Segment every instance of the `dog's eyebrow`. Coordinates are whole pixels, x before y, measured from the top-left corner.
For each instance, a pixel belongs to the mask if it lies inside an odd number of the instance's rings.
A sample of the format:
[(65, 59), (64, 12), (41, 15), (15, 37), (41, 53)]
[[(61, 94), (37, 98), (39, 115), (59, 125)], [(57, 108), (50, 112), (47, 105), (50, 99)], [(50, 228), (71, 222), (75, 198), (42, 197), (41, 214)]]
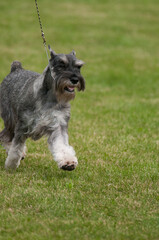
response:
[(64, 55), (60, 55), (62, 56), (59, 56), (60, 61), (61, 60), (66, 64), (68, 64), (68, 60), (66, 56)]
[(81, 60), (76, 60), (75, 62), (75, 66), (80, 67), (82, 67), (85, 63)]

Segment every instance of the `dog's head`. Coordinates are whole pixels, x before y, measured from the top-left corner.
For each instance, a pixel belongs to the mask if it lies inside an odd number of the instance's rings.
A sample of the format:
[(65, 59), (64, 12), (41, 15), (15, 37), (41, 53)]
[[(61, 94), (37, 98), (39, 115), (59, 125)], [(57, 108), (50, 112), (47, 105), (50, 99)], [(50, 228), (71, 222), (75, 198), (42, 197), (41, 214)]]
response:
[(80, 72), (80, 70), (84, 63), (83, 61), (77, 59), (75, 51), (73, 51), (69, 54), (56, 54), (49, 46), (50, 54), (51, 55), (50, 64), (52, 71), (54, 75), (54, 79), (55, 83), (54, 87), (57, 98), (60, 102), (60, 100), (64, 101), (68, 101), (72, 100), (75, 96), (75, 88), (79, 91), (84, 91), (85, 87), (85, 81)]

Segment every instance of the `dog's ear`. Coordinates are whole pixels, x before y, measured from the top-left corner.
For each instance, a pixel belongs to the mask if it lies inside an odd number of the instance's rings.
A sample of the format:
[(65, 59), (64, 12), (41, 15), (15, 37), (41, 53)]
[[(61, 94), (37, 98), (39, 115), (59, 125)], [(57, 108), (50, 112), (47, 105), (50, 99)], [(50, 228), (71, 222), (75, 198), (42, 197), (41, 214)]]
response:
[(76, 53), (73, 49), (72, 52), (69, 54), (72, 55), (76, 57)]
[(56, 55), (55, 51), (52, 50), (49, 44), (48, 46), (50, 53), (51, 59), (53, 59), (57, 54)]

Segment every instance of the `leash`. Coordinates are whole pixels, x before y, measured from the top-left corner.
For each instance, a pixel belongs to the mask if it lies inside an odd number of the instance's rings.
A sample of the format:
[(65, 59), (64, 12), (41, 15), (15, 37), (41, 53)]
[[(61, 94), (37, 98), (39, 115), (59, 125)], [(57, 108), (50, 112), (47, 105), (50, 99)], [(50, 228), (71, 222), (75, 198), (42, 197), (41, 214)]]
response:
[(37, 0), (35, 0), (36, 7), (39, 23), (41, 32), (41, 36), (43, 40), (43, 44), (45, 49), (48, 62), (52, 78), (55, 80), (54, 76), (53, 75), (52, 68), (50, 64), (48, 53), (46, 43), (46, 41), (43, 29), (41, 20), (38, 6)]

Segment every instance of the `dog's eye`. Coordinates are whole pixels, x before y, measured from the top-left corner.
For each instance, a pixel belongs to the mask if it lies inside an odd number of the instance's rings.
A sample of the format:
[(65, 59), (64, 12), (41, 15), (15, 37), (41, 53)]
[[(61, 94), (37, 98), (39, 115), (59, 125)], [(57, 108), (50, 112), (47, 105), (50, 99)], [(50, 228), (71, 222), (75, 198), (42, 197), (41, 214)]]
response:
[(59, 67), (62, 68), (66, 68), (66, 64), (62, 61), (59, 62)]
[(65, 67), (65, 63), (62, 61), (60, 61), (60, 67)]

